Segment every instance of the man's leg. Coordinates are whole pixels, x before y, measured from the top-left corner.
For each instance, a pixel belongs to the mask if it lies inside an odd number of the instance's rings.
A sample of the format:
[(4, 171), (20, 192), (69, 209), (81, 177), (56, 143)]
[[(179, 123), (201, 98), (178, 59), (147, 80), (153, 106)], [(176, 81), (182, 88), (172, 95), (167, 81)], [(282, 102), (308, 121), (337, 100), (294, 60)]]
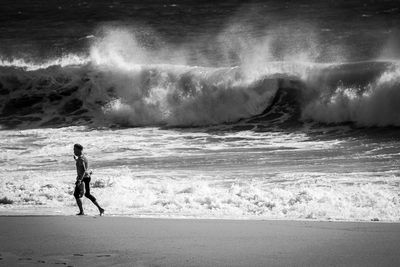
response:
[(83, 207), (82, 206), (82, 202), (80, 198), (79, 197), (79, 192), (78, 188), (75, 188), (74, 195), (77, 204), (80, 212), (76, 215), (84, 215)]
[(100, 207), (100, 206), (97, 202), (96, 198), (92, 195), (90, 193), (90, 180), (91, 179), (85, 178), (83, 180), (85, 184), (85, 197), (86, 197), (91, 200), (93, 204), (97, 207), (100, 213), (100, 215), (103, 215), (104, 213), (104, 209)]
[(80, 198), (78, 198), (80, 197), (76, 198), (76, 201), (80, 211), (77, 215), (84, 215), (83, 207), (82, 206), (82, 202)]

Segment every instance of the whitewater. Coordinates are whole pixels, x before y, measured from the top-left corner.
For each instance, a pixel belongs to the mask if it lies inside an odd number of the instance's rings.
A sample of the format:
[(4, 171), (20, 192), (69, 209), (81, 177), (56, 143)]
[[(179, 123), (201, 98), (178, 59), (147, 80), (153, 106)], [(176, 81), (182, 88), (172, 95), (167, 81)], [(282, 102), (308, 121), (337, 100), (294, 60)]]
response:
[[(74, 143), (82, 144), (93, 173), (92, 180), (93, 193), (109, 215), (121, 216), (177, 218), (331, 220), (358, 221), (383, 221), (398, 222), (400, 218), (399, 172), (400, 80), (400, 61), (393, 54), (395, 49), (382, 48), (381, 56), (348, 60), (342, 49), (332, 43), (328, 46), (306, 30), (315, 29), (308, 24), (300, 24), (307, 37), (299, 37), (286, 27), (275, 27), (265, 34), (243, 34), (243, 29), (248, 30), (253, 28), (231, 22), (211, 41), (217, 48), (210, 53), (198, 47), (203, 42), (173, 44), (164, 40), (151, 29), (122, 25), (103, 25), (94, 33), (78, 38), (86, 43), (82, 51), (44, 57), (0, 55), (0, 199), (5, 198), (12, 204), (0, 204), (0, 214), (75, 214), (76, 206), (73, 196), (75, 173), (72, 149)], [(97, 213), (88, 201), (84, 199), (87, 212)], [(159, 10), (168, 10), (177, 6), (161, 6)], [(322, 32), (331, 32), (323, 27)]]

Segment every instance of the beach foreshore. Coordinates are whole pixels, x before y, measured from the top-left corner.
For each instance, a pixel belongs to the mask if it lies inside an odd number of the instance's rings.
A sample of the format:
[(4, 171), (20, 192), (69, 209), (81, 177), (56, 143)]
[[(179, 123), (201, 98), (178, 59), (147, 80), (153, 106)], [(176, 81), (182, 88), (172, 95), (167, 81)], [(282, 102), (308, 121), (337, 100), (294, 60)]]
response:
[(147, 219), (120, 217), (76, 216), (0, 216), (0, 266), (180, 266), (400, 266), (400, 224), (395, 223), (322, 222), (310, 221), (254, 221), (236, 220)]

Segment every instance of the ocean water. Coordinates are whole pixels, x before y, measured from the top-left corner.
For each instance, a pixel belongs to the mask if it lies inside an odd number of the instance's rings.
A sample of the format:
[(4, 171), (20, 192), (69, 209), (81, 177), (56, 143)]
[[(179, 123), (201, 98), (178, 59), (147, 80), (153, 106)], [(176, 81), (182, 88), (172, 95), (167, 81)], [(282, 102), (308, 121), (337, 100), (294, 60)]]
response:
[[(93, 193), (109, 215), (144, 217), (319, 220), (372, 221), (400, 221), (399, 165), (400, 155), (400, 42), (399, 38), (400, 10), (397, 1), (222, 1), (84, 1), (17, 1), (0, 2), (0, 198), (10, 199), (13, 204), (0, 204), (0, 214), (74, 214), (78, 208), (72, 195), (76, 173), (72, 152), (74, 142), (82, 144), (93, 171), (92, 181)], [(84, 200), (84, 207), (89, 215), (97, 212), (89, 200)]]

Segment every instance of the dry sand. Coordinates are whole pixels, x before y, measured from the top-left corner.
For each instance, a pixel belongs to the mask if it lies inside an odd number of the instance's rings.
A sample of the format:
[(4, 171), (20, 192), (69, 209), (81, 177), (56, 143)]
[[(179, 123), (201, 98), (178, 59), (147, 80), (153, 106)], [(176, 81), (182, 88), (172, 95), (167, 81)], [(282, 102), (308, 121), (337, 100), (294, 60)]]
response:
[(5, 266), (181, 266), (400, 266), (400, 224), (378, 223), (288, 221), (256, 221), (153, 219), (137, 219), (124, 217), (58, 216), (0, 216), (0, 265)]

